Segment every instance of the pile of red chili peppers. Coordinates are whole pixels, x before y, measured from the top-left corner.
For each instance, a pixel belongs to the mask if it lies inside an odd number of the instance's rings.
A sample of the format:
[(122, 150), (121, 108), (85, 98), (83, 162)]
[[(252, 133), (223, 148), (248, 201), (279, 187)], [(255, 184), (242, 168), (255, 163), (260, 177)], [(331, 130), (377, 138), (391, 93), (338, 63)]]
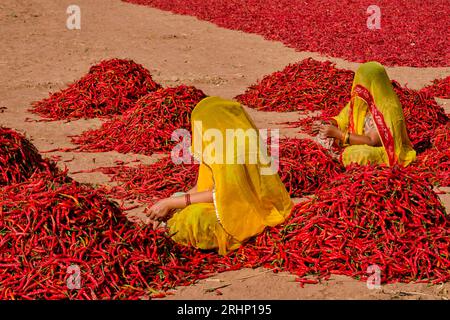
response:
[[(396, 65), (422, 67), (441, 66), (449, 66), (447, 33), (450, 26), (448, 19), (441, 19), (450, 15), (448, 3), (441, 1), (400, 0), (395, 2), (388, 0), (380, 0), (375, 3), (368, 0), (356, 0), (343, 2), (324, 0), (297, 1), (287, 0), (229, 0), (225, 1), (209, 0), (123, 0), (133, 3), (146, 5), (175, 13), (194, 16), (202, 20), (210, 21), (221, 27), (262, 35), (266, 39), (278, 41), (299, 51), (315, 52), (356, 62), (364, 62), (374, 60), (389, 66)], [(379, 26), (375, 23), (379, 16)]]
[(3, 127), (0, 127), (0, 186), (24, 181), (31, 177), (33, 174), (44, 171), (52, 172), (55, 170), (55, 166), (50, 162), (43, 159), (32, 143), (21, 134), (11, 129)]
[(347, 168), (346, 172), (335, 176), (319, 189), (311, 199), (296, 206), (287, 222), (283, 225), (269, 229), (245, 246), (241, 247), (235, 255), (229, 258), (232, 262), (249, 266), (262, 265), (266, 267), (289, 271), (299, 276), (298, 281), (302, 283), (317, 283), (317, 280), (304, 278), (310, 275), (326, 279), (332, 274), (340, 274), (365, 279), (372, 274), (366, 270), (370, 265), (376, 265), (380, 270), (382, 283), (403, 282), (413, 281), (439, 283), (450, 280), (450, 218), (429, 183), (411, 167), (406, 168), (378, 166), (359, 166), (355, 165)]
[[(26, 182), (0, 187), (0, 299), (137, 299), (165, 295), (159, 291), (164, 291), (178, 285), (187, 285), (215, 271), (213, 260), (217, 260), (217, 254), (202, 253), (194, 249), (175, 244), (166, 233), (131, 223), (123, 214), (117, 205), (107, 199), (101, 191), (73, 181), (62, 172), (58, 175), (37, 174)], [(77, 288), (76, 278), (79, 274), (81, 283)]]
[[(2, 173), (0, 187), (0, 299), (136, 299), (163, 296), (165, 291), (178, 285), (187, 285), (212, 273), (229, 267), (214, 263), (218, 258), (217, 254), (200, 252), (192, 248), (179, 246), (163, 231), (154, 231), (149, 227), (140, 226), (130, 222), (116, 204), (107, 199), (103, 188), (95, 189), (88, 185), (78, 183), (67, 176), (67, 171), (58, 171), (54, 163), (41, 157), (34, 146), (22, 135), (13, 130), (1, 127), (0, 132), (0, 168)], [(159, 171), (176, 167), (166, 159), (153, 166), (156, 171), (159, 166)], [(77, 274), (80, 274), (80, 287), (76, 287)], [(185, 170), (186, 174), (194, 176), (195, 172)]]
[(321, 62), (309, 58), (295, 64), (289, 65), (281, 71), (275, 72), (266, 76), (256, 84), (249, 87), (246, 92), (235, 97), (241, 103), (255, 109), (263, 111), (276, 111), (280, 112), (297, 111), (335, 110), (334, 114), (337, 114), (338, 110), (347, 103), (350, 98), (350, 94), (352, 82), (354, 75), (352, 71), (341, 69), (337, 69), (331, 61)]
[(55, 120), (102, 117), (118, 114), (134, 106), (137, 99), (161, 87), (153, 81), (150, 72), (141, 65), (130, 60), (114, 59), (102, 61), (98, 64), (91, 67), (88, 74), (61, 91), (56, 92), (52, 94), (47, 98), (34, 103), (30, 111), (50, 120)]
[(155, 152), (170, 151), (175, 144), (171, 139), (173, 131), (177, 129), (190, 129), (190, 115), (192, 110), (199, 101), (206, 97), (204, 93), (194, 87), (181, 85), (181, 86), (170, 88), (162, 88), (143, 97), (137, 102), (135, 106), (122, 114), (104, 123), (101, 128), (84, 132), (81, 136), (73, 138), (73, 143), (82, 145), (78, 150), (95, 152), (108, 151), (114, 150), (123, 153), (138, 153), (150, 155)]

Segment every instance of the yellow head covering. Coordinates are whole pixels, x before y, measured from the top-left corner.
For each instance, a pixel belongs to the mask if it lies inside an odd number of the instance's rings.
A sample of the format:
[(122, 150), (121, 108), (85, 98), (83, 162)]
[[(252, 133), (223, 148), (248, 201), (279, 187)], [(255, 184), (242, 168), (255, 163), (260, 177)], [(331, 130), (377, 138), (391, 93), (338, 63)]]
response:
[(364, 133), (364, 122), (367, 111), (371, 112), (383, 145), (382, 159), (377, 162), (383, 162), (389, 165), (392, 165), (397, 162), (405, 167), (410, 163), (415, 160), (416, 154), (412, 146), (408, 136), (404, 117), (401, 104), (393, 88), (390, 80), (383, 66), (376, 62), (368, 62), (361, 65), (358, 69), (355, 75), (352, 87), (352, 96), (351, 100), (343, 109), (338, 116), (334, 117), (338, 125), (341, 130), (349, 129), (349, 131), (361, 135)]
[[(290, 212), (292, 207), (292, 202), (289, 195), (276, 172), (262, 174), (270, 166), (266, 157), (258, 151), (260, 138), (258, 130), (243, 108), (239, 103), (222, 99), (218, 97), (208, 97), (199, 102), (193, 111), (191, 117), (193, 140), (192, 148), (194, 156), (201, 162), (197, 184), (198, 192), (214, 188), (214, 202), (218, 218), (224, 230), (239, 241), (243, 241), (263, 231), (266, 226), (274, 226), (283, 222)], [(238, 137), (235, 141), (232, 134), (237, 132)], [(258, 141), (258, 146), (254, 145), (254, 141)], [(236, 143), (240, 139), (246, 139)]]

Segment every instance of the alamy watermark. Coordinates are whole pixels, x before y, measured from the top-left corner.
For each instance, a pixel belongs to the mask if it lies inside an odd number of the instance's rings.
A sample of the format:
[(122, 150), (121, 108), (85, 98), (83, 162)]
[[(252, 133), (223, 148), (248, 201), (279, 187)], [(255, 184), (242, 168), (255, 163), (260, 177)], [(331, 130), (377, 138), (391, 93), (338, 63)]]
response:
[(80, 268), (78, 265), (72, 264), (74, 265), (71, 265), (67, 268), (66, 273), (70, 275), (69, 276), (66, 283), (67, 284), (67, 288), (71, 290), (77, 290), (81, 288), (81, 273)]
[(379, 266), (375, 264), (374, 265), (370, 265), (367, 269), (367, 273), (370, 274), (370, 275), (367, 280), (366, 284), (368, 289), (372, 290), (375, 289), (380, 289), (381, 287), (381, 270)]
[(367, 28), (371, 30), (381, 29), (381, 10), (379, 6), (375, 5), (370, 5), (367, 9), (367, 14), (371, 15), (367, 18)]
[(79, 6), (77, 5), (71, 5), (67, 7), (66, 13), (69, 15), (66, 21), (66, 25), (67, 29), (72, 30), (80, 30), (81, 28), (81, 10)]

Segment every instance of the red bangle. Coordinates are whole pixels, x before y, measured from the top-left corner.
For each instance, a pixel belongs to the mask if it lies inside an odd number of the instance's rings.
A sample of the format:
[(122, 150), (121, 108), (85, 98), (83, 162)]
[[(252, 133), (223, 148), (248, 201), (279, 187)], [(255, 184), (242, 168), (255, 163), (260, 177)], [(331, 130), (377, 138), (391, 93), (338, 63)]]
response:
[(191, 203), (190, 198), (190, 194), (186, 193), (185, 196), (185, 200), (186, 206), (190, 205)]

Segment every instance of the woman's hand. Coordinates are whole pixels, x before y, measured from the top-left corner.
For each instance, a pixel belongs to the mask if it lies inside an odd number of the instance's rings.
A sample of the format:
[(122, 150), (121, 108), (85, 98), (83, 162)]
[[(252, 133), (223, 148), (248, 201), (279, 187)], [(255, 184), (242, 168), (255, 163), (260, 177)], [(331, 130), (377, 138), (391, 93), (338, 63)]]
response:
[[(188, 204), (185, 196), (180, 196), (176, 197), (172, 197), (160, 200), (147, 210), (148, 223), (153, 223), (154, 230), (161, 222), (168, 220), (173, 212), (177, 209), (185, 208)], [(203, 191), (201, 192), (194, 192), (190, 194), (190, 200), (191, 204), (198, 203), (213, 203), (213, 191)]]
[(329, 120), (317, 120), (313, 122), (312, 126), (312, 130), (313, 134), (318, 134), (320, 130), (324, 127), (332, 125), (331, 126), (337, 127), (337, 124), (336, 120), (332, 119), (327, 119)]
[(161, 222), (168, 220), (169, 216), (172, 211), (173, 208), (171, 204), (171, 200), (170, 198), (166, 198), (158, 201), (149, 209), (147, 214), (149, 221), (149, 222), (153, 224), (153, 229), (156, 229)]
[(322, 136), (329, 138), (334, 138), (340, 140), (342, 137), (342, 131), (338, 128), (332, 125), (325, 125), (321, 127), (319, 131)]
[(322, 126), (326, 125), (327, 124), (323, 121), (316, 121), (314, 122), (313, 122), (312, 126), (312, 130), (313, 134), (317, 134), (320, 130)]

